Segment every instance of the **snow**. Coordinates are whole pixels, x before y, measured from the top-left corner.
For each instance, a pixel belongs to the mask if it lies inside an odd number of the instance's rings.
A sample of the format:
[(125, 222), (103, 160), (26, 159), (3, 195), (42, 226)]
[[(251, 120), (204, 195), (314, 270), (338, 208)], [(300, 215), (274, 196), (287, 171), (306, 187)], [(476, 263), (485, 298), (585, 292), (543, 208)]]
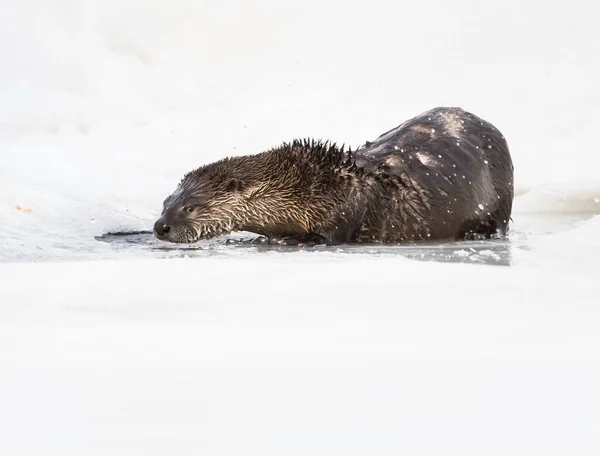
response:
[(595, 272), (521, 270), (517, 276), (508, 268), (491, 268), (414, 262), (400, 258), (314, 258), (309, 254), (296, 254), (290, 259), (275, 255), (234, 260), (192, 259), (0, 265), (6, 299), (0, 310), (0, 344), (7, 349), (0, 351), (0, 399), (3, 454), (441, 454), (596, 454), (600, 448), (596, 433), (600, 398), (596, 391), (600, 376), (598, 287)]
[[(0, 243), (0, 453), (21, 455), (306, 454), (598, 455), (600, 356), (599, 324), (600, 210), (598, 95), (600, 36), (587, 2), (576, 0), (568, 5), (511, 0), (489, 5), (466, 0), (395, 5), (383, 1), (338, 3), (332, 0), (228, 2), (183, 1), (2, 0), (0, 23)], [(188, 170), (225, 156), (255, 153), (292, 138), (309, 136), (357, 145), (436, 105), (459, 105), (492, 122), (506, 137), (514, 157), (516, 194), (511, 243), (410, 247), (270, 248), (209, 243), (174, 249), (146, 239), (137, 244), (98, 241), (107, 232), (149, 230), (164, 200)]]

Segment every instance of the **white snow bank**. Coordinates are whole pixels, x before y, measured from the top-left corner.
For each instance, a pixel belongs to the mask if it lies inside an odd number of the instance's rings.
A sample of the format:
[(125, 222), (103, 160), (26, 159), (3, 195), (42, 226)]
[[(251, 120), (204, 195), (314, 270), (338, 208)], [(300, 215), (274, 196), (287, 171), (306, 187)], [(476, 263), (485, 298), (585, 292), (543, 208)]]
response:
[(285, 260), (277, 255), (236, 261), (211, 259), (23, 264), (0, 265), (3, 296), (0, 312), (0, 354), (0, 450), (2, 454), (37, 455), (163, 455), (167, 454), (272, 455), (458, 454), (465, 455), (597, 455), (600, 449), (595, 422), (600, 404), (597, 386), (600, 382), (600, 312), (596, 271), (546, 271), (454, 265), (427, 264), (398, 259), (357, 258), (316, 260), (314, 255), (297, 254)]
[[(561, 227), (553, 226), (554, 232), (548, 230), (544, 233), (539, 227), (528, 225), (522, 226), (525, 233), (520, 233), (516, 238), (521, 240), (523, 248), (511, 250), (514, 254), (511, 264), (521, 267), (532, 267), (538, 269), (552, 269), (578, 271), (582, 273), (590, 271), (596, 275), (600, 269), (600, 216), (597, 215), (589, 219), (571, 220), (569, 224)], [(596, 283), (600, 284), (596, 279), (592, 279)]]
[(576, 212), (600, 214), (600, 179), (593, 181), (575, 181), (551, 185), (542, 185), (531, 188), (517, 188), (517, 196), (515, 200), (513, 209), (518, 212), (563, 212), (567, 213)]

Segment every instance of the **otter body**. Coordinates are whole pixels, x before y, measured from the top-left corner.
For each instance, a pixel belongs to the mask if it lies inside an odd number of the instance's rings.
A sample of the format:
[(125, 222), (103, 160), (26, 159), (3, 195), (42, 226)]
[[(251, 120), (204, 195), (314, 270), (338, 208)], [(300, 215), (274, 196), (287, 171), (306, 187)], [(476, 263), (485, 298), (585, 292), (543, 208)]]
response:
[(173, 242), (191, 242), (236, 231), (251, 231), (278, 242), (293, 244), (306, 242), (335, 244), (352, 242), (397, 243), (425, 240), (455, 240), (506, 235), (513, 201), (513, 167), (506, 141), (495, 127), (474, 115), (458, 108), (435, 108), (402, 124), (352, 152), (332, 144), (306, 140), (293, 142), (257, 155), (229, 158), (202, 167), (185, 175), (177, 190), (165, 200), (162, 214), (155, 225), (156, 238)]

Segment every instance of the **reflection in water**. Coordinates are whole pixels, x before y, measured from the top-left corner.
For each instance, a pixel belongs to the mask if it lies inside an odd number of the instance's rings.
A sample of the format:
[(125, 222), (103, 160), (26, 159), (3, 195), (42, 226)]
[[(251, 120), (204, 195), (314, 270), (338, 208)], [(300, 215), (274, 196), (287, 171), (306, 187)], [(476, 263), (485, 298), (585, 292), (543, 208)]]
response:
[(156, 240), (150, 232), (122, 233), (107, 234), (95, 238), (99, 241), (109, 243), (116, 252), (121, 251), (135, 252), (148, 256), (159, 258), (233, 256), (271, 252), (283, 254), (300, 251), (318, 254), (322, 252), (334, 254), (338, 256), (351, 255), (399, 256), (415, 260), (509, 266), (517, 253), (529, 250), (530, 243), (545, 236), (573, 228), (580, 222), (591, 217), (589, 213), (528, 213), (513, 215), (514, 222), (508, 239), (500, 240), (422, 243), (395, 245), (367, 244), (351, 244), (336, 246), (325, 246), (303, 247), (271, 245), (265, 243), (265, 239), (250, 233), (238, 233), (192, 244), (172, 244)]
[(107, 234), (97, 237), (97, 240), (110, 243), (117, 250), (135, 248), (160, 258), (193, 257), (222, 256), (270, 252), (286, 253), (302, 251), (315, 253), (322, 252), (334, 253), (338, 255), (364, 255), (389, 256), (399, 255), (406, 258), (420, 260), (459, 263), (474, 263), (494, 265), (510, 265), (513, 242), (509, 240), (421, 243), (394, 245), (368, 244), (352, 244), (336, 246), (322, 246), (304, 247), (271, 245), (266, 243), (264, 238), (249, 234), (242, 233), (223, 236), (214, 240), (203, 241), (193, 244), (171, 244), (156, 240), (150, 232), (140, 232), (136, 233), (121, 233)]

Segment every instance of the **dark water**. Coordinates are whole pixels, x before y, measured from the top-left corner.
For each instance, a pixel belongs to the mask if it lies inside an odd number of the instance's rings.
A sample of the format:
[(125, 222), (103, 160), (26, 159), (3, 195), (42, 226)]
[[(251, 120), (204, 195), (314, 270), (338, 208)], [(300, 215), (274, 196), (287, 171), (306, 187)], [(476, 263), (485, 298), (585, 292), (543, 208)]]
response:
[(160, 257), (197, 257), (238, 254), (258, 254), (267, 252), (288, 253), (301, 251), (317, 253), (324, 252), (349, 255), (354, 254), (387, 255), (399, 255), (411, 259), (448, 262), (461, 262), (510, 265), (510, 253), (513, 245), (510, 240), (480, 241), (433, 243), (421, 243), (397, 245), (363, 244), (354, 245), (301, 247), (272, 245), (265, 243), (262, 238), (246, 234), (224, 236), (216, 240), (204, 241), (189, 245), (169, 244), (156, 240), (150, 232), (140, 232), (138, 233), (111, 233), (95, 238), (99, 241), (110, 243), (115, 249), (140, 249), (146, 252), (153, 252)]
[(427, 242), (397, 245), (364, 244), (333, 246), (321, 246), (305, 247), (272, 245), (265, 243), (265, 239), (249, 233), (238, 233), (188, 245), (172, 244), (159, 241), (149, 232), (121, 233), (108, 233), (96, 238), (98, 242), (108, 243), (116, 251), (136, 251), (150, 256), (163, 258), (254, 255), (275, 252), (281, 254), (303, 252), (316, 254), (325, 253), (345, 255), (401, 256), (412, 260), (509, 266), (516, 253), (527, 251), (531, 240), (536, 239), (574, 227), (577, 223), (590, 218), (592, 214), (572, 213), (556, 213), (534, 214), (514, 214), (514, 222), (509, 239), (454, 242)]

